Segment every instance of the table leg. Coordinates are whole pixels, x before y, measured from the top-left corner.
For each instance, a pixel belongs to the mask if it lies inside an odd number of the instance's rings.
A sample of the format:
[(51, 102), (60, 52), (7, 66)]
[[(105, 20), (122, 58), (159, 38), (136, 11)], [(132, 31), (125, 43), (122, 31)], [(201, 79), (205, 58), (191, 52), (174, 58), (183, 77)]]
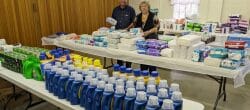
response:
[(29, 97), (29, 104), (27, 106), (25, 110), (28, 110), (30, 108), (40, 104), (46, 101), (43, 100), (38, 102), (32, 103), (33, 102), (32, 95), (31, 93), (28, 93)]
[(16, 90), (15, 85), (12, 85), (12, 89), (13, 88), (11, 96), (9, 97), (7, 101), (4, 105), (4, 110), (8, 109), (7, 108), (8, 103), (12, 100), (11, 99), (15, 98), (16, 101), (17, 97), (16, 99), (17, 94), (16, 96)]
[(106, 69), (113, 67), (113, 60), (111, 58), (111, 65), (109, 66), (107, 66), (106, 62), (107, 64), (107, 59), (108, 58), (104, 57), (104, 62), (103, 67)]

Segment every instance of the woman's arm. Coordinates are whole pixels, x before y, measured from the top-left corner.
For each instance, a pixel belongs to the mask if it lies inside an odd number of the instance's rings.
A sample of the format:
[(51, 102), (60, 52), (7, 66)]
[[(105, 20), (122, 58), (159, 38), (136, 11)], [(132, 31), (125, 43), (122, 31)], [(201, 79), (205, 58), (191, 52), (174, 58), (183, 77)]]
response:
[(160, 24), (159, 20), (157, 16), (154, 16), (154, 27), (153, 28), (149, 30), (144, 32), (144, 36), (147, 36), (153, 33), (157, 33), (159, 29), (160, 25)]

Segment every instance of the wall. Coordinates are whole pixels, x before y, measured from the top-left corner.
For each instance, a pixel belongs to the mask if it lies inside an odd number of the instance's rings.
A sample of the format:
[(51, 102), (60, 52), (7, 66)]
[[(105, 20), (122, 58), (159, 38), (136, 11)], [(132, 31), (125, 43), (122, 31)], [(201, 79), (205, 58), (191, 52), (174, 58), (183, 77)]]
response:
[(0, 38), (5, 38), (9, 44), (10, 43), (21, 42), (22, 44), (32, 46), (41, 46), (41, 40), (40, 40), (42, 36), (46, 36), (52, 34), (56, 32), (66, 32), (70, 33), (74, 32), (78, 34), (88, 33), (89, 34), (95, 30), (102, 26), (106, 26), (105, 19), (107, 16), (111, 16), (112, 11), (114, 7), (118, 5), (119, 0), (0, 0), (0, 15), (1, 13), (0, 22)]

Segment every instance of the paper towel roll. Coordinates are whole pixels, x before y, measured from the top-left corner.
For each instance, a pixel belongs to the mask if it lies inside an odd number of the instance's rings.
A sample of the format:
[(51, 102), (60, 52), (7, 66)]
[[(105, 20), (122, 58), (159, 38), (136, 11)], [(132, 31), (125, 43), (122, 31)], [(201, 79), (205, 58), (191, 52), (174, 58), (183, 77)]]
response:
[(200, 42), (201, 40), (201, 36), (193, 35), (186, 35), (177, 39), (177, 45), (187, 46), (191, 46), (192, 45)]
[(161, 51), (161, 56), (171, 58), (173, 57), (173, 53), (174, 53), (173, 49), (167, 48), (162, 50)]
[(193, 45), (188, 48), (187, 54), (187, 58), (188, 60), (192, 60), (192, 55), (194, 51), (194, 50), (198, 49), (205, 48), (205, 43), (204, 42), (200, 42), (198, 43)]
[(222, 59), (214, 58), (210, 57), (206, 57), (208, 58), (205, 58), (204, 63), (206, 65), (216, 67), (220, 67), (220, 65), (222, 61)]

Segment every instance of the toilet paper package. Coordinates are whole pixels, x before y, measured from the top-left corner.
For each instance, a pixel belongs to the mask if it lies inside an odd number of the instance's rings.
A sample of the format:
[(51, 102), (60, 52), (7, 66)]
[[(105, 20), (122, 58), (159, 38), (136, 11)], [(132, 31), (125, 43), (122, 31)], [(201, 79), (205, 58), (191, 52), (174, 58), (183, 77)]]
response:
[(118, 46), (119, 49), (124, 50), (131, 51), (136, 50), (136, 46), (131, 44), (129, 44), (119, 43)]
[(168, 48), (161, 50), (161, 56), (165, 57), (172, 58), (174, 53), (174, 50), (169, 48)]
[(180, 46), (180, 53), (179, 51), (180, 56), (178, 56), (182, 59), (186, 59), (187, 58), (187, 54), (188, 48), (187, 46)]
[(205, 58), (204, 63), (205, 65), (210, 66), (216, 67), (220, 67), (220, 65), (222, 61), (222, 59), (214, 58), (210, 57), (206, 57), (208, 58)]
[(193, 35), (186, 35), (177, 39), (177, 45), (187, 46), (191, 46), (192, 45), (200, 42), (201, 40), (201, 36)]
[(120, 39), (111, 38), (107, 38), (108, 43), (112, 44), (116, 44), (120, 43)]
[(204, 42), (200, 42), (198, 43), (193, 45), (188, 48), (187, 55), (187, 59), (190, 60), (192, 59), (192, 55), (194, 51), (195, 50), (205, 48), (205, 43)]

